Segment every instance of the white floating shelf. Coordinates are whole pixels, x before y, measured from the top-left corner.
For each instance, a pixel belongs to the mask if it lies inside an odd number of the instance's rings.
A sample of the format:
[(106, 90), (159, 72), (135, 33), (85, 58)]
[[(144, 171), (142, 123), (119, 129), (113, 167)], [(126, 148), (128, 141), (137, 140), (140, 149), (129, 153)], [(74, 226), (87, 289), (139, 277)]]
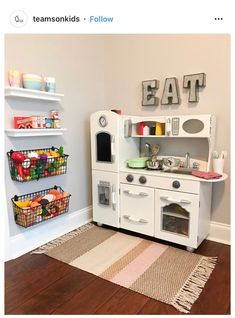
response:
[(5, 90), (5, 97), (12, 97), (23, 98), (51, 101), (57, 101), (55, 102), (61, 101), (61, 98), (64, 97), (64, 94), (55, 93), (51, 93), (43, 91), (26, 89), (22, 88), (14, 87), (6, 87)]
[(5, 130), (6, 134), (10, 137), (27, 137), (44, 136), (52, 136), (63, 135), (63, 133), (68, 129), (64, 128), (59, 128), (61, 129), (9, 129)]

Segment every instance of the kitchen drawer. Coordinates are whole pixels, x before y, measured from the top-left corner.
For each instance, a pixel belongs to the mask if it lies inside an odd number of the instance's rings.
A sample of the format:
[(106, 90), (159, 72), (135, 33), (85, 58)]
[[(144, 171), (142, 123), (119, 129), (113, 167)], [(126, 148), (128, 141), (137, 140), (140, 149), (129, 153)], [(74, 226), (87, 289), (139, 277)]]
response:
[[(200, 192), (200, 181), (195, 180), (191, 180), (188, 176), (188, 178), (182, 178), (178, 175), (174, 176), (170, 176), (166, 175), (162, 176), (163, 172), (157, 172), (156, 174), (154, 171), (152, 175), (146, 174), (144, 172), (140, 173), (136, 173), (122, 172), (120, 174), (120, 182), (132, 185), (137, 185), (147, 187), (152, 187), (160, 189), (171, 190), (179, 192), (183, 192), (195, 194), (199, 194)], [(145, 181), (144, 185), (140, 183), (141, 178), (145, 177)], [(132, 181), (128, 182), (127, 177), (127, 176), (131, 176)]]
[(120, 206), (121, 224), (121, 228), (144, 234), (154, 236), (154, 189), (146, 187), (137, 186), (133, 185), (121, 184), (120, 187)]
[(160, 181), (158, 178), (154, 181), (153, 180), (154, 185), (156, 188), (170, 190), (180, 192), (190, 193), (195, 194), (199, 194), (200, 190), (200, 182), (198, 181), (182, 179), (175, 177), (177, 178), (174, 178), (160, 177)]

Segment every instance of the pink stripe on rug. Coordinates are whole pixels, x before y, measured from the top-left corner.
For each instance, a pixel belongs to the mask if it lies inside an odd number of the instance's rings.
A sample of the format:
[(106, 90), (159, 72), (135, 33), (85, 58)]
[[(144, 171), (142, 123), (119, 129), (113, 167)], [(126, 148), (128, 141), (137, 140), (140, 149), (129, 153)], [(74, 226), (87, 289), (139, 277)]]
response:
[(168, 247), (168, 246), (160, 244), (154, 243), (153, 243), (148, 247), (130, 263), (121, 271), (117, 274), (111, 279), (112, 282), (118, 284), (127, 288), (133, 284), (139, 276), (143, 274), (152, 264), (154, 262), (160, 257), (163, 252), (165, 252)]

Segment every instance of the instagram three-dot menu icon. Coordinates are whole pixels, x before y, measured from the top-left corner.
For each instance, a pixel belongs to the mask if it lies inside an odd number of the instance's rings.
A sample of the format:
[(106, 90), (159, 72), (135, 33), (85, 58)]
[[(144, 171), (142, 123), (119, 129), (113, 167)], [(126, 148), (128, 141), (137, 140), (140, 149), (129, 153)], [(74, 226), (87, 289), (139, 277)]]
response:
[(13, 12), (12, 13), (10, 16), (10, 22), (12, 25), (13, 26), (18, 28), (21, 27), (25, 26), (27, 22), (28, 18), (25, 12), (20, 10), (17, 10)]

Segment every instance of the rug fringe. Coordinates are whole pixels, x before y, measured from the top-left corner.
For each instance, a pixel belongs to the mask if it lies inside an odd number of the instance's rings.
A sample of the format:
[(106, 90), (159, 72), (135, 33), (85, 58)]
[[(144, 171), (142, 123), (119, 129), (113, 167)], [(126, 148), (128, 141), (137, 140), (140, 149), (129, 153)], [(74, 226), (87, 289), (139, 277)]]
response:
[(88, 230), (94, 226), (94, 224), (90, 223), (88, 223), (72, 231), (67, 233), (60, 237), (56, 238), (56, 239), (49, 242), (32, 251), (30, 254), (42, 254), (47, 252), (53, 248), (54, 248), (73, 238), (78, 235)]
[(217, 261), (217, 257), (202, 257), (202, 258), (188, 278), (183, 286), (176, 295), (173, 300), (170, 304), (180, 311), (185, 313), (189, 313), (189, 311), (194, 303), (197, 299), (202, 291), (203, 288), (207, 281), (215, 266)]

